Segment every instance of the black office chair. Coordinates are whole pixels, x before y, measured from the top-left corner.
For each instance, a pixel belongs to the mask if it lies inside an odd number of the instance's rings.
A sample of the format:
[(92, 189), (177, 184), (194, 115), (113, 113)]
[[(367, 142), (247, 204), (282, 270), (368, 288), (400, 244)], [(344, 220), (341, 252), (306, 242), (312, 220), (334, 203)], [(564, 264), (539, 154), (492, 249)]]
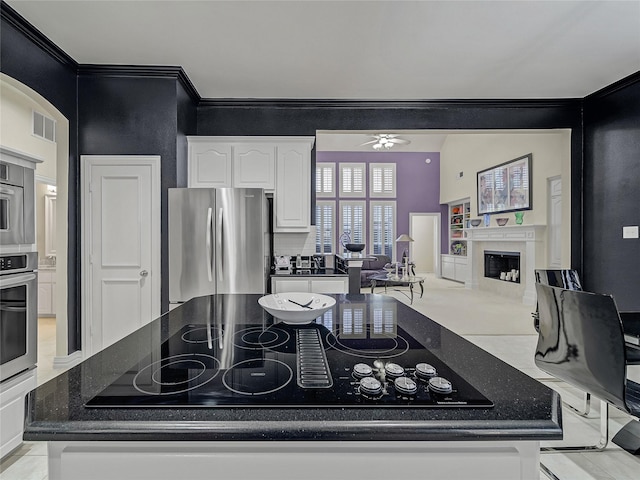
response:
[[(560, 288), (536, 283), (539, 313), (539, 333), (535, 356), (535, 362), (538, 368), (563, 381), (593, 395), (601, 400), (600, 439), (598, 445), (574, 447), (543, 447), (540, 451), (549, 453), (603, 450), (608, 443), (608, 404), (612, 405), (636, 417), (640, 417), (640, 384), (627, 379), (627, 358), (622, 324), (613, 296)], [(636, 438), (640, 424), (633, 419), (612, 441), (634, 454), (640, 449), (640, 437)], [(554, 478), (545, 466), (541, 464), (543, 471)]]
[[(582, 287), (579, 276), (576, 270), (570, 269), (538, 269), (534, 270), (536, 283), (565, 288), (565, 289), (581, 291)], [(579, 409), (568, 403), (564, 402), (566, 406), (585, 418), (590, 413), (591, 401), (591, 397), (589, 393), (585, 393), (583, 404), (583, 408)], [(534, 320), (534, 327), (537, 333), (539, 330), (539, 317), (538, 306), (532, 315)]]

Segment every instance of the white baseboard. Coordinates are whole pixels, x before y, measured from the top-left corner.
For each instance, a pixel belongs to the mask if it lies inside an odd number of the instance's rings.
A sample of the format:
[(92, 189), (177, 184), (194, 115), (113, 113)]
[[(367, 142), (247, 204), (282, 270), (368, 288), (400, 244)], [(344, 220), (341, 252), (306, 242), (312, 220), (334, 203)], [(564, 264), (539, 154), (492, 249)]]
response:
[(58, 356), (54, 357), (53, 362), (53, 369), (67, 369), (72, 367), (81, 362), (83, 359), (82, 350), (77, 350), (70, 354), (65, 356)]

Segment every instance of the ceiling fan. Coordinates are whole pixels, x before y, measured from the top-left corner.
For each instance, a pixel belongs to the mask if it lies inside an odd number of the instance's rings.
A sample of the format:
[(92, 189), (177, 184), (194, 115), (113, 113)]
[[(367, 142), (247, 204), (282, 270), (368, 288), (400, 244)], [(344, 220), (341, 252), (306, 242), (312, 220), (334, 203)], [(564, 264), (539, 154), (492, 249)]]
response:
[(399, 144), (404, 145), (411, 143), (410, 141), (399, 137), (397, 134), (387, 133), (381, 133), (379, 134), (373, 134), (369, 136), (373, 138), (373, 140), (363, 143), (359, 146), (373, 145), (372, 146), (374, 150), (388, 149), (392, 148), (395, 144)]

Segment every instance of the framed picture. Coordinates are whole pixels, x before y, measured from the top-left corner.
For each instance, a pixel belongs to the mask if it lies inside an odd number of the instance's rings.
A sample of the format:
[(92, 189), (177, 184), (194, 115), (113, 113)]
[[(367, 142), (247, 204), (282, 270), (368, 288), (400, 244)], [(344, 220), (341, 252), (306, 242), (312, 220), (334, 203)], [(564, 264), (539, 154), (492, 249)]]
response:
[(477, 173), (477, 195), (478, 215), (526, 210), (532, 210), (531, 169), (532, 157), (531, 153)]

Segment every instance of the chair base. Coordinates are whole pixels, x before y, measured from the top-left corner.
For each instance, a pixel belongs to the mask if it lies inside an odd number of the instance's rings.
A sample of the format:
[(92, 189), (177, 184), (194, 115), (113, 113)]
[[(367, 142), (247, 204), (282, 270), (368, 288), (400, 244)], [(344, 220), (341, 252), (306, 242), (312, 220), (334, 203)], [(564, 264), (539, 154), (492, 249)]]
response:
[(612, 438), (612, 442), (619, 446), (628, 452), (634, 455), (640, 455), (640, 422), (635, 420), (631, 420)]

